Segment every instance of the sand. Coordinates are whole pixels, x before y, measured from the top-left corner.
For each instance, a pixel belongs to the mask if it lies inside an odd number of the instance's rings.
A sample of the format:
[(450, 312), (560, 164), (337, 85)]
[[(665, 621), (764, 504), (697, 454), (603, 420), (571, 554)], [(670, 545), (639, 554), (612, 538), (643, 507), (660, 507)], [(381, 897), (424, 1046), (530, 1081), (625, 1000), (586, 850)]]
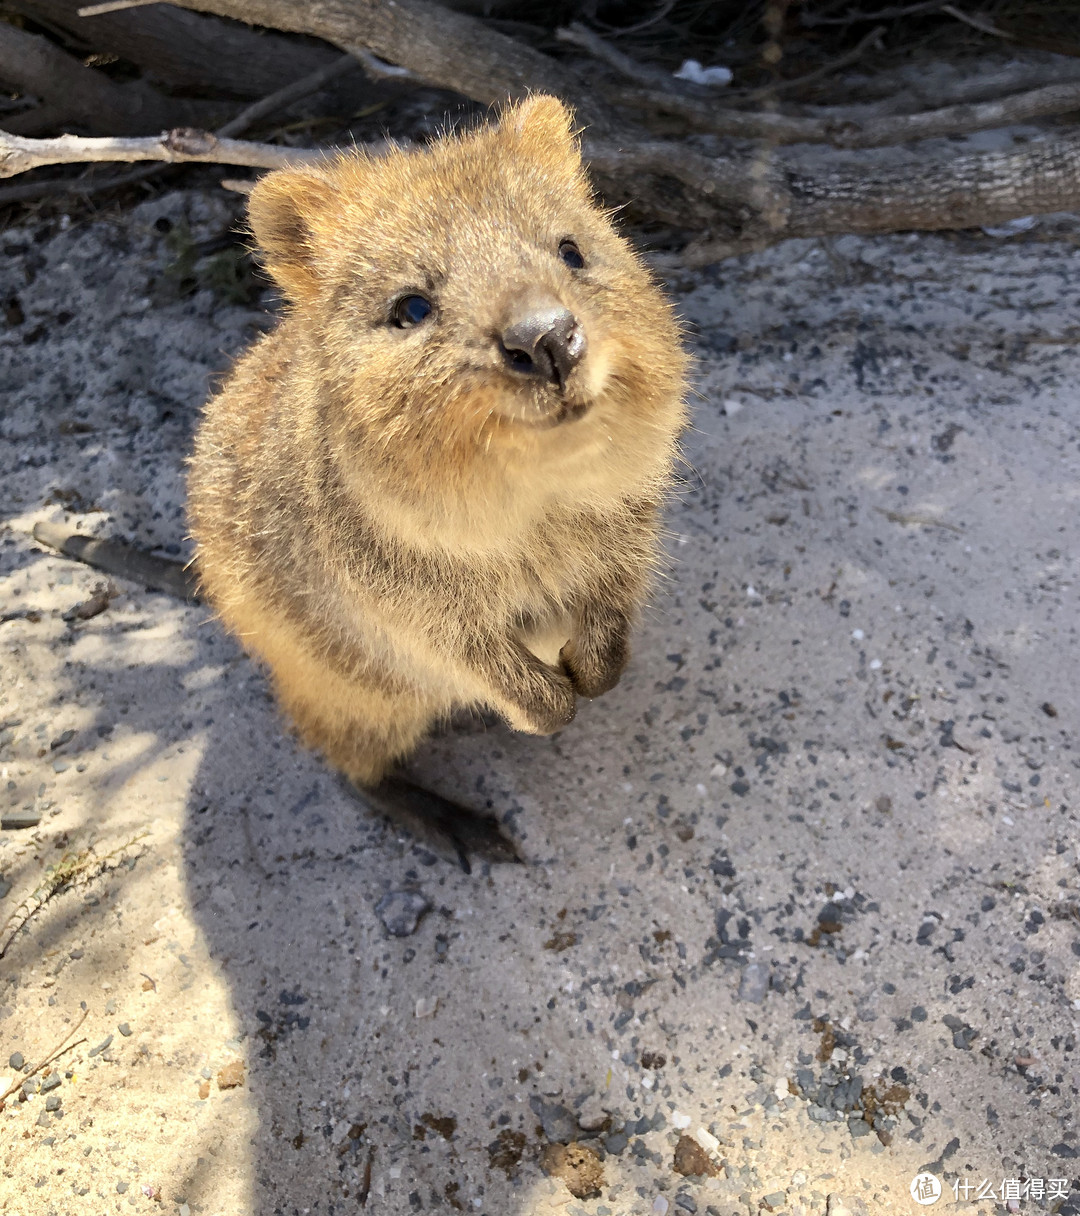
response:
[(370, 816), (282, 726), (261, 674), (202, 609), (114, 580), (99, 614), (64, 619), (109, 580), (32, 542), (38, 519), (184, 555), (183, 461), (212, 380), (270, 319), (226, 254), (175, 268), (177, 250), (227, 231), (236, 214), (229, 196), (194, 190), (169, 194), (123, 214), (4, 233), (0, 506), (0, 812), (0, 867), (0, 1091), (76, 1031), (44, 1089), (0, 1111), (0, 1211), (20, 1215), (147, 1212), (226, 1214), (464, 1211), (494, 1216), (914, 1212), (911, 1179), (925, 1169), (968, 1211), (989, 1213), (1022, 1192), (1022, 1210), (1080, 1211), (1077, 1042), (1080, 1017), (1077, 623), (1080, 225), (1065, 217), (1008, 240), (977, 233), (792, 242), (671, 283), (700, 361), (679, 494), (669, 509), (669, 560), (622, 683), (551, 740), (481, 724), (431, 740), (415, 771), (503, 819), (528, 863), (466, 876)]

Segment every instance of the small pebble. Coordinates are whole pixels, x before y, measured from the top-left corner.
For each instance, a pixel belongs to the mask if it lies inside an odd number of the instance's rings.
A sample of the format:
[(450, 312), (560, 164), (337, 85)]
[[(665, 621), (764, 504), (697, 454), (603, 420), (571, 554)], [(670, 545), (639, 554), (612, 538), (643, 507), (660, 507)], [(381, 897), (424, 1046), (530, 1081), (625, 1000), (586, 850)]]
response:
[(0, 818), (0, 830), (22, 830), (34, 827), (40, 823), (42, 816), (42, 812), (32, 809), (14, 810), (6, 812)]
[(117, 1181), (116, 1188), (117, 1193), (122, 1194), (127, 1192), (129, 1184), (125, 1181)]
[(114, 1036), (110, 1033), (102, 1042), (88, 1052), (88, 1057), (95, 1057), (105, 1050), (111, 1045)]
[(852, 631), (851, 636), (853, 640), (860, 641), (865, 639), (865, 632), (861, 629), (856, 629)]
[(19, 1070), (23, 1068), (25, 1061), (23, 1055), (19, 1052), (13, 1052), (9, 1058), (9, 1067), (16, 1070)]
[(764, 1000), (769, 984), (769, 968), (758, 963), (750, 963), (743, 970), (738, 991), (738, 998), (743, 1001), (758, 1004)]
[(375, 906), (375, 910), (388, 933), (399, 937), (408, 936), (415, 932), (422, 917), (432, 906), (429, 900), (418, 892), (406, 891), (392, 891), (386, 893)]
[(124, 1037), (129, 1037), (132, 1033), (129, 1023), (125, 1022), (118, 1025), (117, 1028), (118, 1032)]
[(47, 1093), (57, 1088), (61, 1085), (62, 1081), (59, 1073), (53, 1072), (41, 1082), (40, 1093)]
[(678, 1111), (673, 1111), (671, 1118), (672, 1127), (679, 1131), (684, 1130), (690, 1126), (691, 1120), (690, 1116), (684, 1114)]
[(665, 1196), (659, 1195), (654, 1198), (651, 1211), (656, 1216), (666, 1216), (669, 1210), (669, 1203)]
[(417, 1000), (415, 1006), (415, 1017), (419, 1019), (433, 1016), (437, 1009), (438, 1001), (438, 997), (422, 997)]
[(704, 1151), (711, 1153), (718, 1151), (720, 1144), (719, 1140), (706, 1129), (703, 1127), (698, 1127), (692, 1134), (694, 1139)]
[(62, 1099), (60, 1095), (50, 1095), (45, 1102), (45, 1111), (52, 1112), (59, 1110), (62, 1103)]
[(239, 1087), (244, 1084), (244, 1076), (245, 1066), (243, 1061), (235, 1060), (219, 1069), (217, 1076), (217, 1084), (220, 1091)]

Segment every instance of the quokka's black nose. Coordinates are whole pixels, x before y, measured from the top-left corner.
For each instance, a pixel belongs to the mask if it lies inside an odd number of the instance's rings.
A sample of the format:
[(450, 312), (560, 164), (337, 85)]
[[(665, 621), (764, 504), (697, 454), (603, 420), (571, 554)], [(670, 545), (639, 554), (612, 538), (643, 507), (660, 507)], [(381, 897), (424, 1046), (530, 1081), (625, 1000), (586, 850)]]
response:
[(531, 310), (525, 315), (512, 320), (501, 333), (502, 349), (507, 366), (519, 375), (539, 378), (563, 388), (569, 375), (585, 354), (587, 343), (583, 329), (573, 314), (562, 306), (555, 305)]

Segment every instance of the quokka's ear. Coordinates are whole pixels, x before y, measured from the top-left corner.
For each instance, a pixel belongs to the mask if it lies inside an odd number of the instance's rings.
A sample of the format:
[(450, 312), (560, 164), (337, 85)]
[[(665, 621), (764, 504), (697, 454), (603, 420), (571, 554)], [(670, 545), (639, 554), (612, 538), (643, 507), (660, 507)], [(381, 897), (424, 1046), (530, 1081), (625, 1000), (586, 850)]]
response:
[(537, 94), (514, 104), (505, 111), (499, 124), (500, 131), (512, 134), (524, 148), (540, 159), (549, 162), (560, 159), (576, 170), (581, 164), (580, 146), (574, 130), (572, 112), (558, 99), (552, 95)]
[(258, 244), (264, 254), (266, 267), (291, 300), (298, 302), (311, 298), (318, 289), (321, 259), (327, 247), (324, 237), (328, 223), (335, 213), (338, 194), (329, 171), (284, 169), (269, 173), (258, 181), (249, 196), (248, 209), (249, 220)]

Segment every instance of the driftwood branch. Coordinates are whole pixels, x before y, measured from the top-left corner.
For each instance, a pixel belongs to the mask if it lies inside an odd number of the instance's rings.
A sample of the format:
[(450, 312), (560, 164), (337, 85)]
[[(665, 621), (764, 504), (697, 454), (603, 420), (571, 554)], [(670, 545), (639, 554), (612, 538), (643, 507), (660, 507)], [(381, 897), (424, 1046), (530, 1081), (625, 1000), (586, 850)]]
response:
[[(351, 55), (343, 55), (325, 66), (257, 101), (234, 116), (212, 135), (198, 130), (174, 131), (147, 139), (108, 140), (106, 161), (176, 160), (177, 145), (190, 151), (197, 147), (217, 163), (248, 163), (257, 156), (261, 163), (255, 167), (279, 168), (282, 153), (290, 153), (290, 164), (306, 159), (308, 153), (237, 141), (233, 138), (267, 115), (321, 88), (335, 78), (359, 66)], [(0, 177), (55, 163), (58, 149), (65, 162), (87, 163), (95, 158), (81, 154), (86, 143), (74, 136), (65, 136), (63, 148), (57, 149), (56, 141), (16, 140), (8, 133), (0, 130)], [(136, 183), (158, 171), (156, 164), (123, 174), (90, 180), (68, 179), (35, 182), (0, 189), (0, 206), (58, 194), (87, 195)], [(243, 192), (251, 183), (231, 183)], [(100, 143), (90, 150), (97, 155), (103, 149)], [(170, 155), (163, 156), (163, 144)]]
[(614, 89), (607, 92), (614, 101), (638, 108), (646, 108), (682, 117), (694, 129), (730, 137), (758, 139), (774, 145), (802, 143), (827, 143), (837, 148), (858, 149), (888, 146), (916, 140), (991, 129), (1080, 110), (1080, 82), (1051, 85), (1007, 98), (975, 104), (957, 105), (910, 115), (890, 115), (858, 121), (848, 117), (801, 117), (774, 112), (727, 109), (691, 98), (657, 90)]
[(119, 138), (62, 136), (50, 139), (32, 139), (0, 132), (0, 177), (9, 177), (45, 165), (94, 162), (159, 161), (169, 163), (203, 162), (271, 169), (318, 161), (326, 155), (323, 151), (308, 149), (298, 149), (218, 137), (208, 132), (190, 128), (167, 131), (158, 136)]

